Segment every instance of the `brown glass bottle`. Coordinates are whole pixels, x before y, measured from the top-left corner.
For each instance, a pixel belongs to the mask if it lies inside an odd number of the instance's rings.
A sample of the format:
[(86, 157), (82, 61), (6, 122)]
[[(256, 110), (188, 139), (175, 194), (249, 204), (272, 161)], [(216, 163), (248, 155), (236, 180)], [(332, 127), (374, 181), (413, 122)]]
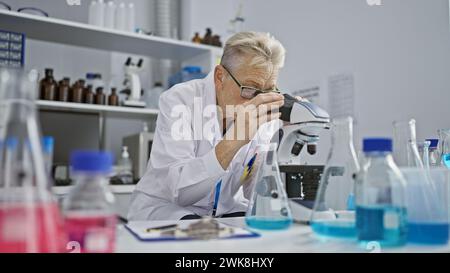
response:
[(43, 100), (55, 100), (57, 87), (57, 84), (53, 76), (53, 69), (45, 69), (45, 78), (41, 80), (40, 85), (40, 99)]
[(61, 81), (60, 82), (58, 88), (57, 100), (60, 101), (65, 102), (69, 101), (70, 80), (70, 78), (65, 78)]
[(84, 89), (84, 103), (89, 104), (94, 104), (95, 100), (95, 94), (93, 92), (92, 87), (93, 89), (92, 85), (88, 85), (88, 87)]
[(71, 102), (78, 103), (82, 103), (83, 101), (83, 87), (80, 83), (80, 81), (78, 81), (73, 85), (71, 95)]
[(106, 97), (104, 93), (103, 92), (103, 87), (98, 87), (96, 91), (95, 100), (95, 104), (101, 105), (105, 105), (106, 103)]
[(112, 88), (111, 91), (111, 93), (108, 98), (108, 104), (112, 106), (119, 106), (119, 98), (117, 94), (117, 90), (116, 88)]

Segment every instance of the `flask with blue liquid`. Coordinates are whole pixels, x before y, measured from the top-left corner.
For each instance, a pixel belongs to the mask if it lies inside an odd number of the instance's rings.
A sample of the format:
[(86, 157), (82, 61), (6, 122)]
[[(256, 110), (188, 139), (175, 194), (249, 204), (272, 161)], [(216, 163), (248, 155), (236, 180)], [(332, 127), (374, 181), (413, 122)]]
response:
[(356, 227), (358, 240), (363, 243), (377, 242), (382, 246), (400, 246), (405, 244), (407, 239), (407, 216), (405, 194), (405, 181), (402, 174), (394, 162), (392, 155), (392, 139), (386, 138), (368, 138), (363, 140), (363, 149), (366, 158), (365, 162), (357, 176), (355, 187), (356, 209)]
[(246, 215), (246, 222), (249, 227), (257, 229), (270, 230), (278, 230), (287, 229), (292, 224), (293, 220), (291, 212), (288, 203), (288, 199), (281, 178), (278, 166), (277, 153), (277, 143), (272, 143), (267, 145), (265, 144), (258, 146), (258, 156), (263, 158), (257, 174), (257, 179), (253, 191), (249, 206)]
[(354, 178), (359, 170), (359, 164), (353, 143), (353, 118), (348, 117), (333, 120), (332, 125), (332, 146), (316, 197), (314, 208), (311, 219), (311, 226), (314, 232), (320, 236), (344, 238), (356, 238), (355, 215), (354, 192)]

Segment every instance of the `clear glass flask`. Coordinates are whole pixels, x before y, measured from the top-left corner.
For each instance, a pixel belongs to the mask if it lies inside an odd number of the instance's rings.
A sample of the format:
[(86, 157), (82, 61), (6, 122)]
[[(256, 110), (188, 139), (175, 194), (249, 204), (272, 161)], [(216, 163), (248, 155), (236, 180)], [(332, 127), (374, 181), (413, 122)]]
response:
[(352, 238), (356, 238), (355, 219), (354, 188), (354, 179), (359, 170), (359, 164), (353, 142), (353, 118), (347, 117), (332, 121), (332, 147), (324, 171), (315, 202), (314, 208), (311, 219), (311, 226), (314, 232), (320, 235), (329, 237)]
[(396, 246), (405, 245), (407, 238), (407, 218), (405, 194), (406, 183), (402, 174), (396, 165), (392, 157), (392, 140), (388, 138), (369, 138), (364, 140), (363, 147), (366, 157), (366, 161), (357, 176), (355, 187), (356, 207), (356, 225), (358, 240), (363, 243), (368, 243), (373, 241), (377, 242), (382, 246)]
[(416, 132), (416, 121), (412, 119), (408, 121), (397, 121), (393, 123), (394, 133), (393, 156), (396, 164), (400, 167), (415, 167), (424, 168), (423, 163), (419, 153), (417, 145)]
[(437, 132), (439, 133), (439, 137), (441, 160), (442, 165), (447, 166), (445, 167), (450, 168), (450, 129), (441, 129)]
[(0, 103), (4, 105), (5, 113), (2, 117), (5, 126), (1, 133), (0, 138), (4, 140), (0, 154), (0, 252), (38, 253), (43, 252), (59, 252), (64, 251), (66, 240), (64, 232), (63, 221), (57, 203), (49, 189), (49, 177), (45, 166), (40, 131), (36, 116), (35, 100), (38, 93), (38, 76), (36, 71), (26, 72), (19, 70), (12, 70), (0, 69)]
[(259, 157), (263, 159), (259, 168), (256, 181), (248, 209), (246, 213), (246, 222), (249, 227), (258, 229), (273, 230), (287, 229), (293, 222), (291, 211), (289, 207), (287, 195), (282, 182), (278, 165), (277, 154), (277, 143), (264, 144), (257, 147)]

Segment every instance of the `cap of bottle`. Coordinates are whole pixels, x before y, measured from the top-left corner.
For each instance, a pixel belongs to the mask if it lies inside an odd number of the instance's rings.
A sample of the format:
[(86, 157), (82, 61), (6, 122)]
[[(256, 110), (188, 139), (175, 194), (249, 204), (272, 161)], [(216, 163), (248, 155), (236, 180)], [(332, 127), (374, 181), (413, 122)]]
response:
[(73, 171), (78, 172), (90, 172), (107, 173), (111, 172), (112, 168), (113, 160), (113, 156), (110, 152), (88, 151), (76, 151), (71, 154), (70, 163)]
[(53, 74), (53, 69), (50, 68), (46, 68), (45, 71), (45, 75), (50, 76), (54, 75)]
[(430, 144), (429, 148), (437, 148), (439, 140), (437, 139), (427, 139), (425, 140), (430, 142)]
[(123, 146), (122, 149), (122, 158), (129, 158), (128, 148), (127, 146)]
[(92, 80), (96, 78), (96, 74), (94, 73), (87, 73), (86, 76), (87, 79), (91, 80), (92, 78)]
[(365, 138), (363, 141), (363, 151), (366, 152), (392, 152), (392, 139), (388, 138)]

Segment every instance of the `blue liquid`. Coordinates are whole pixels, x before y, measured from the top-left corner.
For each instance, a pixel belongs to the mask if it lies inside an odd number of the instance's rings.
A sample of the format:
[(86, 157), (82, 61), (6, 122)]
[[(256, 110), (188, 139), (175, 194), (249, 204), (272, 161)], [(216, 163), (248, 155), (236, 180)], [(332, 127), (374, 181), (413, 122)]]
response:
[(408, 226), (408, 241), (413, 243), (426, 244), (447, 244), (449, 239), (449, 229), (450, 227), (448, 223), (417, 223), (411, 222)]
[(357, 233), (356, 230), (355, 222), (350, 220), (346, 221), (328, 220), (324, 221), (316, 221), (312, 222), (311, 226), (314, 232), (320, 235), (328, 237), (347, 238), (356, 238)]
[(355, 209), (355, 198), (354, 194), (350, 194), (347, 199), (347, 209), (351, 211), (354, 211)]
[(444, 164), (447, 168), (450, 168), (450, 154), (446, 154), (442, 156), (442, 160)]
[(407, 234), (407, 230), (406, 209), (397, 207), (387, 206), (357, 206), (356, 211), (356, 223), (358, 240), (365, 243), (375, 241), (379, 243), (383, 246), (400, 246), (406, 244)]
[(257, 229), (266, 230), (281, 230), (289, 228), (293, 221), (291, 218), (279, 218), (263, 217), (259, 217), (253, 216), (251, 217), (246, 217), (246, 222), (249, 227)]

